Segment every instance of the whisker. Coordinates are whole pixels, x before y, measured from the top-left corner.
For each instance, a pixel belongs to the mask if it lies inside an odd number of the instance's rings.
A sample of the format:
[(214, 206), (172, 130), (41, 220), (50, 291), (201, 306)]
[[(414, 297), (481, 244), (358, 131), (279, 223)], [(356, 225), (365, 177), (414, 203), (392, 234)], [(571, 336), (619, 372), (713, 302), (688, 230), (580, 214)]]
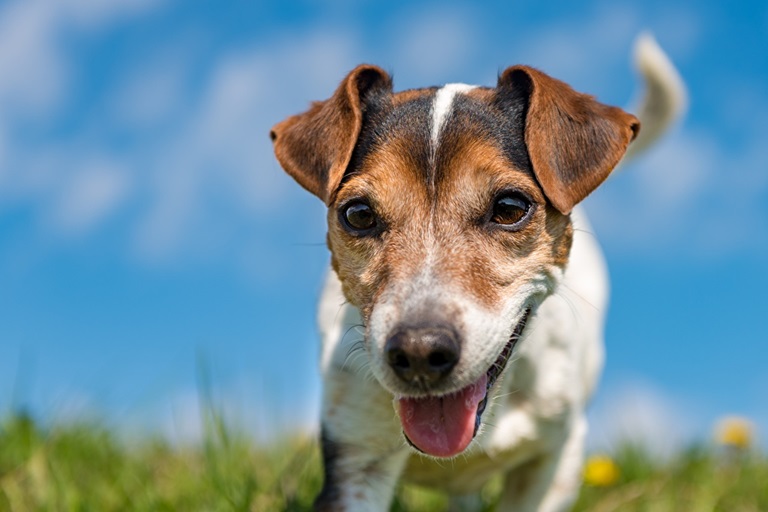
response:
[(360, 324), (351, 324), (347, 329), (344, 334), (341, 338), (342, 343), (343, 342), (347, 335), (353, 330), (357, 330), (358, 334), (364, 334), (364, 332), (360, 333), (358, 329), (363, 328), (361, 329), (365, 329), (364, 325)]
[(350, 361), (351, 357), (357, 358), (363, 355), (359, 352), (366, 350), (362, 339), (353, 344), (347, 352), (344, 362), (342, 365), (342, 369), (347, 368), (348, 363), (352, 362), (356, 362), (356, 360)]
[(519, 388), (505, 393), (501, 393), (491, 398), (494, 401), (498, 400), (512, 396), (520, 392)]
[(587, 234), (597, 239), (597, 234), (592, 231), (580, 228), (578, 228), (574, 226), (573, 229), (574, 232), (578, 232), (582, 233)]
[[(599, 308), (593, 304), (583, 296), (579, 293), (575, 291), (572, 287), (563, 282), (559, 285), (570, 291), (574, 295), (583, 301), (588, 305), (597, 311), (599, 311)], [(562, 297), (562, 294), (556, 293), (555, 295)]]

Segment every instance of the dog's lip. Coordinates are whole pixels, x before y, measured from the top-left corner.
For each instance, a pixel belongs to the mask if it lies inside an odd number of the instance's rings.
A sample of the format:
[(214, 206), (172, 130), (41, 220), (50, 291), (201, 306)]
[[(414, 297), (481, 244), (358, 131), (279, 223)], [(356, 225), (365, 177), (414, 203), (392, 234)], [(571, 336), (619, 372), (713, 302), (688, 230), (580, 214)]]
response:
[[(485, 395), (478, 405), (476, 413), (474, 430), (472, 435), (473, 439), (477, 434), (482, 423), (482, 416), (487, 406), (488, 396), (492, 387), (507, 365), (516, 345), (520, 338), (530, 316), (532, 308), (528, 306), (524, 311), (523, 315), (515, 327), (508, 341), (502, 349), (499, 355), (483, 376), (486, 378), (486, 384)], [(424, 453), (420, 448), (414, 444), (404, 431), (405, 440), (415, 449)], [(452, 393), (442, 394), (436, 396), (446, 396)], [(460, 390), (453, 393), (458, 393), (463, 390)]]
[(527, 306), (521, 319), (517, 324), (508, 341), (502, 350), (498, 357), (487, 371), (487, 379), (486, 394), (483, 400), (479, 403), (476, 416), (475, 430), (474, 435), (476, 435), (482, 422), (482, 415), (486, 408), (488, 399), (489, 392), (505, 368), (513, 352), (516, 345), (520, 338), (530, 316), (532, 308)]

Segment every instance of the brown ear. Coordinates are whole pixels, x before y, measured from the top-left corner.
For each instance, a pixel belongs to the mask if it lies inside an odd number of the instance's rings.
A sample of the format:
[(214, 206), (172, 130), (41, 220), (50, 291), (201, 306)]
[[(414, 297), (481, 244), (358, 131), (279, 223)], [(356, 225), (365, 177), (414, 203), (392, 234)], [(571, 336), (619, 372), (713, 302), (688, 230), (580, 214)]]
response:
[(366, 100), (378, 93), (389, 93), (393, 90), (390, 76), (379, 67), (361, 64), (346, 76), (330, 99), (320, 102), (314, 102), (307, 112), (287, 118), (273, 127), (270, 133), (276, 156), (284, 170), (306, 189), (328, 204), (342, 179), (350, 160), (361, 129)]
[(599, 103), (593, 97), (574, 91), (570, 86), (535, 69), (525, 66), (514, 66), (505, 70), (499, 78), (498, 87), (500, 91), (513, 90), (515, 94), (528, 95), (528, 105), (525, 120), (525, 141), (535, 175), (548, 199), (561, 212), (566, 214), (606, 179), (625, 153), (628, 145), (638, 133), (640, 124), (636, 117), (620, 109)]

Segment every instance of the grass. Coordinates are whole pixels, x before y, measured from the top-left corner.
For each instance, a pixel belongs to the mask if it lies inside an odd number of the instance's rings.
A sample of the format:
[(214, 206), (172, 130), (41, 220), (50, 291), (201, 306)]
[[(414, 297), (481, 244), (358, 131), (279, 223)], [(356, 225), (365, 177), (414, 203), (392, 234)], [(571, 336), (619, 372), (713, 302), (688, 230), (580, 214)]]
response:
[[(159, 438), (146, 438), (129, 442), (120, 439), (109, 429), (95, 423), (56, 425), (44, 428), (27, 415), (15, 413), (0, 422), (0, 511), (296, 511), (310, 510), (312, 499), (321, 486), (320, 459), (316, 443), (312, 439), (294, 438), (269, 447), (257, 446), (245, 436), (237, 434), (213, 414), (208, 418), (204, 439), (199, 445), (183, 447), (175, 446)], [(714, 448), (691, 448), (663, 464), (638, 447), (626, 446), (611, 454), (620, 471), (618, 480), (607, 486), (584, 486), (574, 510), (596, 512), (619, 511), (633, 512), (700, 511), (747, 512), (768, 511), (768, 459), (762, 453), (724, 452)], [(399, 490), (393, 508), (396, 512), (446, 510), (446, 498), (438, 493), (406, 487)], [(500, 484), (493, 481), (483, 494), (486, 510), (491, 510)]]

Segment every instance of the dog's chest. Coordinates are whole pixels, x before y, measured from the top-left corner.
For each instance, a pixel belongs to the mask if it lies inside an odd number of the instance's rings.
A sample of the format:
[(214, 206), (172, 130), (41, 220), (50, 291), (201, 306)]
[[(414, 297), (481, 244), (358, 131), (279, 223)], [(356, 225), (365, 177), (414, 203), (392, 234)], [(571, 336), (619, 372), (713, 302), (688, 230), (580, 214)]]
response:
[(460, 495), (477, 492), (495, 476), (502, 474), (506, 470), (517, 466), (534, 456), (540, 449), (539, 442), (534, 439), (527, 442), (511, 446), (506, 450), (491, 455), (477, 451), (470, 453), (449, 461), (433, 459), (418, 455), (412, 455), (409, 460), (403, 476), (404, 481), (421, 486), (440, 489), (452, 494)]

